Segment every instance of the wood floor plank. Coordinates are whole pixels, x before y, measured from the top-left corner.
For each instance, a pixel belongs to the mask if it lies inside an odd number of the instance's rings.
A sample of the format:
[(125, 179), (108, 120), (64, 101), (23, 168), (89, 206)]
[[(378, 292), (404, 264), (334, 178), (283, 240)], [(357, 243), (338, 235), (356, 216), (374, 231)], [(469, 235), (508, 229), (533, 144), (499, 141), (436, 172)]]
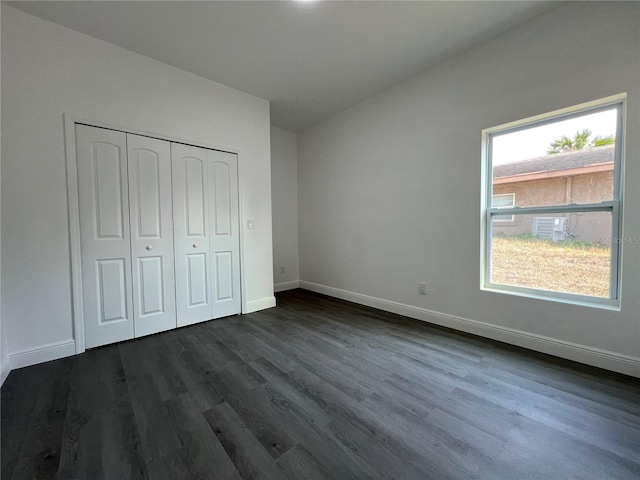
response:
[(608, 372), (302, 290), (277, 294), (277, 308), (203, 323), (89, 351), (82, 355), (13, 371), (1, 389), (1, 471), (2, 479), (52, 478), (183, 479), (349, 479), (416, 478), (543, 479), (550, 478), (615, 479), (640, 478), (640, 380)]
[(178, 372), (187, 389), (187, 394), (200, 413), (224, 401), (221, 391), (215, 381), (214, 375), (222, 368), (214, 361), (210, 357), (211, 350), (191, 334), (182, 338), (177, 339), (171, 344), (177, 353), (171, 368)]
[(481, 472), (481, 477), (507, 480), (517, 478), (569, 478), (630, 480), (640, 478), (640, 465), (627, 458), (613, 454), (586, 444), (555, 429), (526, 419), (520, 428), (510, 432), (510, 438), (501, 454)]
[(367, 462), (385, 477), (389, 478), (418, 479), (433, 478), (427, 473), (430, 469), (428, 463), (416, 456), (412, 455), (406, 445), (397, 443), (394, 438), (387, 435), (383, 432), (361, 419), (339, 417), (332, 420), (327, 426), (328, 430), (347, 448)]
[[(61, 454), (64, 420), (66, 415), (69, 386), (68, 377), (72, 367), (72, 360), (61, 362), (58, 368), (50, 363), (38, 366), (32, 373), (30, 380), (36, 383), (42, 390), (42, 395), (31, 396), (30, 401), (22, 405), (13, 404), (14, 408), (24, 409), (25, 415), (22, 422), (12, 425), (9, 419), (6, 431), (2, 425), (3, 449), (3, 458), (9, 451), (13, 453), (15, 460), (12, 467), (12, 474), (18, 478), (49, 478), (56, 475)], [(27, 440), (20, 445), (16, 445), (12, 440), (19, 438), (20, 434), (26, 436)], [(7, 446), (8, 452), (4, 452), (4, 438), (9, 439)], [(3, 412), (7, 408), (11, 408), (11, 405), (3, 405)]]
[(195, 476), (202, 478), (210, 478), (214, 473), (217, 478), (227, 479), (241, 478), (226, 452), (199, 409), (189, 395), (185, 394), (163, 402), (169, 418), (182, 447), (178, 453), (190, 466)]
[(285, 478), (283, 473), (269, 453), (244, 423), (240, 417), (227, 402), (224, 402), (203, 413), (206, 419), (243, 479), (251, 479), (263, 477), (276, 480)]
[[(283, 343), (282, 348), (283, 353), (291, 358), (301, 365), (314, 370), (316, 374), (335, 387), (357, 401), (361, 400), (373, 392), (369, 384), (369, 378), (361, 376), (356, 376), (337, 361), (320, 351), (306, 347), (310, 342), (301, 339), (297, 335), (297, 329), (291, 327), (290, 332), (291, 338), (297, 340), (296, 344), (288, 345)], [(260, 324), (258, 328), (274, 336), (278, 333), (278, 330), (264, 324)], [(314, 369), (318, 365), (323, 365), (322, 369)]]
[(263, 336), (250, 326), (250, 322), (238, 322), (228, 329), (230, 335), (234, 335), (234, 332), (237, 330), (243, 333), (242, 339), (248, 347), (255, 353), (251, 360), (245, 359), (250, 363), (261, 358), (265, 358), (282, 370), (287, 371), (291, 370), (297, 366), (296, 362), (288, 357), (266, 342)]
[(175, 430), (171, 427), (171, 423), (152, 377), (149, 373), (141, 373), (133, 365), (142, 365), (140, 354), (137, 349), (135, 342), (128, 342), (120, 345), (120, 350), (125, 366), (125, 372), (136, 424), (140, 440), (140, 450), (145, 464), (168, 457), (181, 448)]
[(270, 395), (273, 403), (280, 404), (284, 406), (287, 411), (292, 410), (298, 412), (298, 418), (301, 418), (305, 424), (313, 428), (319, 428), (324, 426), (331, 421), (331, 416), (326, 413), (314, 400), (306, 391), (301, 391), (288, 375), (289, 371), (285, 372), (281, 370), (264, 358), (260, 358), (255, 361), (251, 362), (251, 366), (263, 376), (267, 381), (263, 386), (268, 395)]
[(154, 337), (146, 337), (139, 342), (139, 346), (142, 352), (142, 357), (146, 370), (151, 374), (161, 398), (163, 401), (178, 396), (187, 391), (187, 388), (180, 374), (172, 366), (177, 360), (175, 352), (168, 344), (166, 340), (167, 336), (158, 336)]
[(140, 440), (122, 362), (119, 353), (118, 346), (109, 346), (98, 350), (87, 352), (77, 363), (71, 377), (71, 389), (65, 426), (63, 454), (58, 469), (57, 478), (147, 478), (140, 449)]
[(301, 445), (297, 444), (278, 459), (276, 462), (283, 472), (286, 478), (293, 480), (303, 479), (310, 480), (324, 480), (333, 478), (331, 474), (314, 458), (312, 454)]
[(241, 383), (237, 381), (236, 376), (233, 372), (218, 375), (219, 383), (224, 385), (224, 399), (234, 410), (246, 427), (274, 459), (278, 457), (296, 444), (273, 418), (268, 399), (262, 390), (256, 388), (246, 389)]
[[(272, 405), (274, 418), (288, 433), (293, 438), (312, 451), (326, 469), (331, 472), (334, 478), (344, 479), (357, 478), (382, 478), (381, 474), (365, 461), (347, 448), (329, 431), (325, 427), (332, 420), (312, 398), (305, 398), (305, 392), (297, 390), (298, 384), (288, 377), (288, 373), (281, 372), (274, 366), (269, 364), (263, 359), (259, 359), (251, 365), (262, 367), (265, 375), (270, 381), (261, 386), (269, 397)], [(272, 376), (265, 372), (271, 372)]]

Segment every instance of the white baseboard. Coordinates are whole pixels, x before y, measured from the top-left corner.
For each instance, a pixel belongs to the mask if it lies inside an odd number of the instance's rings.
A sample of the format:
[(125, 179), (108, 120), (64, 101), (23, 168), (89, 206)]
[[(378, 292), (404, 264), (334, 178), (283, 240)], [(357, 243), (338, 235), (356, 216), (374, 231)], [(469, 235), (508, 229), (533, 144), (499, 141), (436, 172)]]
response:
[(53, 360), (74, 355), (76, 354), (75, 341), (73, 339), (52, 343), (33, 348), (9, 354), (9, 361), (11, 370), (29, 366)]
[(455, 316), (378, 298), (301, 280), (298, 287), (308, 290), (397, 314), (438, 325), (469, 333), (571, 360), (640, 378), (640, 358), (620, 354), (613, 352), (582, 345), (483, 322)]
[(246, 314), (251, 313), (265, 309), (271, 308), (276, 306), (276, 300), (274, 296), (272, 296), (263, 299), (247, 302), (245, 311), (242, 313)]
[(275, 284), (274, 285), (274, 292), (279, 292), (294, 289), (299, 287), (299, 283), (298, 279), (293, 281), (283, 282)]
[(0, 386), (2, 385), (8, 376), (11, 371), (10, 364), (10, 359), (8, 356), (0, 365)]

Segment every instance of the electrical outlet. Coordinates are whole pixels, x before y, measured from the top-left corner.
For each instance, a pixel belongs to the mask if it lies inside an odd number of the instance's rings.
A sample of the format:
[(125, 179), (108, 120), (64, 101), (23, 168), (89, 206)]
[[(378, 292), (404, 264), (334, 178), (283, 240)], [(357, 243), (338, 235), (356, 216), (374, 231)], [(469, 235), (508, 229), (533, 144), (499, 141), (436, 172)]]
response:
[(280, 274), (284, 274), (285, 272), (285, 268), (286, 267), (282, 266), (280, 268)]
[(426, 295), (427, 293), (427, 288), (426, 283), (419, 283), (418, 286), (418, 291), (420, 295)]

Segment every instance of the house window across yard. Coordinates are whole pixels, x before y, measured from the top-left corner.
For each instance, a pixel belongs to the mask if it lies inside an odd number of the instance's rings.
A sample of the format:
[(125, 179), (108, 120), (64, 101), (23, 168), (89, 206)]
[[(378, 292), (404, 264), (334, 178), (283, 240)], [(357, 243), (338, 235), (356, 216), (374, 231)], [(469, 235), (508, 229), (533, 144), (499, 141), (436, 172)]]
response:
[(483, 130), (482, 262), (481, 289), (583, 304), (618, 307), (620, 286), (621, 228), (623, 125), (626, 94), (616, 96), (492, 128)]
[[(510, 208), (515, 206), (515, 194), (493, 194), (492, 199), (492, 205), (496, 208)], [(514, 221), (514, 215), (496, 215), (492, 218), (494, 222), (503, 222), (507, 221), (512, 222)]]

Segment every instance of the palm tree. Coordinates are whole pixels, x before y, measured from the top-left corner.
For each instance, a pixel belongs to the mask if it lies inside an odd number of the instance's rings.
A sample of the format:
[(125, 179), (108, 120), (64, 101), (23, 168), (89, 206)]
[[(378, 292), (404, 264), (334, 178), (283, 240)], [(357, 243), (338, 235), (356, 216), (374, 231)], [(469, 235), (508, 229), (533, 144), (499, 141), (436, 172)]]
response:
[(556, 139), (551, 142), (547, 151), (548, 154), (556, 154), (597, 147), (615, 144), (615, 137), (611, 135), (605, 136), (596, 135), (591, 141), (590, 138), (592, 133), (588, 128), (581, 131), (576, 131), (575, 135), (571, 138), (566, 135), (564, 135)]
[(613, 135), (601, 136), (597, 135), (599, 136), (594, 137), (593, 142), (593, 147), (597, 147), (611, 145), (615, 144), (615, 138)]

